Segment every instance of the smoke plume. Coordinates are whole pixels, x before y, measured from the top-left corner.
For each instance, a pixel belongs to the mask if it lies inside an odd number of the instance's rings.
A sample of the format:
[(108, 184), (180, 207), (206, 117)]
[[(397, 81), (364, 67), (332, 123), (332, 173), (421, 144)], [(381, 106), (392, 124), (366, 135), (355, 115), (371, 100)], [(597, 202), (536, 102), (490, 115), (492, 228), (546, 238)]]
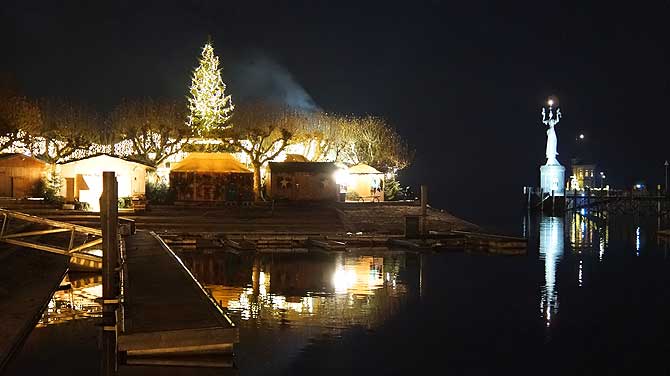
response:
[(223, 72), (224, 78), (230, 80), (230, 92), (234, 102), (242, 102), (258, 100), (278, 104), (305, 111), (315, 111), (319, 110), (313, 99), (307, 92), (294, 78), (288, 70), (266, 55), (259, 52), (255, 52), (239, 60), (232, 61)]

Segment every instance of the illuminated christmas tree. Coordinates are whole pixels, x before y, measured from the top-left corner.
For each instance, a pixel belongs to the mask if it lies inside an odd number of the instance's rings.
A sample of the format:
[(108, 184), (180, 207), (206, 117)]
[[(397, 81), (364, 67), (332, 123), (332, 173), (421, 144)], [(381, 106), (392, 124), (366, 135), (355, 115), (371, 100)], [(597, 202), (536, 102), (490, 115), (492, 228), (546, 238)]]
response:
[(229, 128), (226, 124), (232, 115), (234, 107), (230, 95), (225, 94), (226, 86), (222, 80), (218, 57), (214, 55), (213, 44), (209, 40), (203, 48), (198, 67), (193, 71), (192, 84), (190, 88), (189, 108), (190, 112), (187, 123), (197, 137), (215, 137), (217, 132)]

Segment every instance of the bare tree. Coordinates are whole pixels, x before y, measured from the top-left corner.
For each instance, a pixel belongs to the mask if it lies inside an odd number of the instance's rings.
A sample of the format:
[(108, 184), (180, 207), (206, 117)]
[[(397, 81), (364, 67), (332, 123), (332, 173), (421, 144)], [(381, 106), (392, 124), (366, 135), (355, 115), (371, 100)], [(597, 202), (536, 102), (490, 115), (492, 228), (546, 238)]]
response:
[(237, 106), (232, 119), (233, 126), (228, 134), (230, 146), (235, 150), (245, 153), (250, 159), (254, 174), (254, 194), (257, 201), (261, 199), (261, 169), (264, 164), (274, 159), (291, 143), (300, 141), (303, 136), (302, 132), (306, 127), (308, 119), (306, 114), (295, 110), (265, 103), (256, 102)]
[(39, 109), (41, 114), (41, 120), (39, 128), (35, 130), (30, 139), (30, 148), (33, 155), (38, 158), (50, 163), (55, 163), (63, 160), (78, 151), (85, 152), (90, 148), (94, 140), (94, 136), (97, 132), (98, 118), (97, 113), (82, 105), (62, 100), (44, 99), (38, 102)]
[(312, 160), (317, 161), (341, 161), (343, 156), (343, 151), (353, 142), (354, 130), (349, 126), (351, 122), (349, 118), (341, 115), (319, 112), (311, 115), (308, 128), (304, 130), (305, 138), (305, 155), (313, 155)]
[(186, 116), (186, 108), (175, 101), (145, 99), (138, 101), (123, 101), (112, 113), (110, 117), (111, 127), (124, 139), (131, 141), (132, 145), (131, 155), (139, 160), (154, 166), (159, 164), (168, 157), (180, 151), (183, 145), (191, 135), (191, 130), (185, 122)]
[(370, 116), (360, 118), (350, 117), (344, 127), (348, 129), (345, 142), (346, 146), (342, 152), (344, 160), (351, 164), (364, 163), (368, 164), (383, 172), (395, 172), (408, 166), (413, 158), (413, 152), (399, 134), (381, 118)]
[(30, 134), (34, 133), (39, 126), (41, 119), (39, 109), (36, 104), (21, 95), (10, 77), (3, 74), (0, 78), (0, 151), (10, 148), (18, 143), (27, 144)]

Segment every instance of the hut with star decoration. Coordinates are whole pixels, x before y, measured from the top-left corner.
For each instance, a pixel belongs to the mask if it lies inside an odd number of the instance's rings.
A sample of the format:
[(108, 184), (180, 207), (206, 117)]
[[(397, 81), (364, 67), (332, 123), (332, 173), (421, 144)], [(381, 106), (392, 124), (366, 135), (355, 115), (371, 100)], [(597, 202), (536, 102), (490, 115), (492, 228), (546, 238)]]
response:
[(268, 166), (268, 171), (266, 177), (266, 190), (269, 197), (275, 200), (296, 201), (338, 201), (339, 193), (339, 187), (335, 180), (335, 174), (338, 168), (335, 163), (329, 162), (270, 162)]

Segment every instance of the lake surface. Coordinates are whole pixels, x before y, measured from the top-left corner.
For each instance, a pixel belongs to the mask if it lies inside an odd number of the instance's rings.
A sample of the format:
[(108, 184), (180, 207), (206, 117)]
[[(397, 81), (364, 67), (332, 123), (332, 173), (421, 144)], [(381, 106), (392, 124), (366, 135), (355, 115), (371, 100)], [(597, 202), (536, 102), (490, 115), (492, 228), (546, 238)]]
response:
[[(432, 371), (455, 374), (486, 375), (495, 373), (540, 374), (669, 374), (670, 331), (667, 324), (670, 313), (670, 260), (667, 246), (656, 239), (656, 218), (615, 217), (603, 218), (585, 212), (564, 218), (544, 217), (518, 218), (515, 235), (527, 235), (530, 243), (527, 256), (497, 256), (456, 252), (447, 252), (422, 255), (380, 248), (356, 249), (346, 253), (270, 254), (251, 255), (184, 253), (181, 258), (239, 326), (241, 342), (236, 348), (236, 362), (241, 375), (294, 374), (411, 374)], [(60, 292), (11, 368), (8, 374), (97, 372), (96, 334), (91, 317), (98, 312), (86, 299), (96, 296), (95, 281), (73, 282), (71, 291)], [(76, 366), (62, 360), (68, 352), (82, 355)]]

